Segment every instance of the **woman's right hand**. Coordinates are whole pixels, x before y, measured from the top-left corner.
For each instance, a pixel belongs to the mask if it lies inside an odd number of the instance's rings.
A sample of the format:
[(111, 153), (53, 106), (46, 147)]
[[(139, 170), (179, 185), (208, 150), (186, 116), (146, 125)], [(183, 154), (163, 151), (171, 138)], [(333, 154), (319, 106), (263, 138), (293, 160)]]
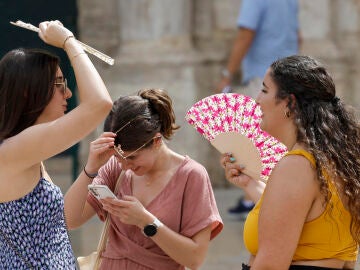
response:
[(60, 21), (56, 20), (54, 21), (49, 21), (41, 22), (39, 25), (39, 36), (44, 42), (48, 44), (56, 47), (63, 48), (65, 40), (70, 36), (73, 36), (73, 33), (69, 30), (63, 26), (63, 25)]
[(114, 149), (113, 148), (116, 134), (111, 132), (105, 132), (95, 140), (90, 143), (88, 161), (87, 159), (86, 167), (86, 171), (91, 173), (96, 172), (100, 169), (100, 167), (104, 165), (114, 153)]
[(245, 188), (252, 179), (251, 177), (241, 172), (245, 168), (241, 165), (239, 165), (235, 163), (235, 158), (230, 154), (232, 153), (226, 153), (221, 155), (220, 162), (221, 166), (224, 168), (225, 172), (225, 176), (228, 181), (236, 186), (241, 188)]

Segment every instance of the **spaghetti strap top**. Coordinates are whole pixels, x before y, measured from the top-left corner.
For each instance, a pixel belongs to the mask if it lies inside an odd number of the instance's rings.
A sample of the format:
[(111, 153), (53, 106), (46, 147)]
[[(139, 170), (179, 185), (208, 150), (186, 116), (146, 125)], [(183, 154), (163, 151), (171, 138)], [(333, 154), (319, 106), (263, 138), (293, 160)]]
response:
[[(30, 193), (19, 199), (7, 202), (0, 203), (0, 227), (5, 237), (0, 234), (0, 269), (13, 269), (24, 270), (29, 268), (28, 263), (34, 269), (76, 269), (76, 264), (66, 227), (64, 213), (64, 202), (62, 193), (59, 187), (43, 178), (43, 172), (41, 172), (41, 178), (36, 186)], [(17, 253), (11, 245), (17, 247)], [(19, 258), (18, 253), (20, 252), (23, 258)], [(6, 237), (8, 239), (1, 239)]]
[[(302, 232), (295, 252), (293, 257), (293, 261), (306, 260), (319, 260), (329, 258), (334, 258), (346, 261), (355, 261), (358, 253), (358, 247), (350, 232), (350, 226), (351, 218), (350, 214), (345, 208), (334, 185), (325, 173), (325, 177), (329, 186), (330, 198), (323, 213), (315, 219), (304, 223)], [(244, 240), (246, 248), (252, 255), (256, 255), (258, 248), (258, 219), (263, 199), (263, 195), (253, 209), (248, 215), (244, 227)], [(316, 167), (315, 158), (308, 152), (301, 149), (288, 151), (287, 155), (299, 155), (303, 156), (310, 161), (313, 166)]]

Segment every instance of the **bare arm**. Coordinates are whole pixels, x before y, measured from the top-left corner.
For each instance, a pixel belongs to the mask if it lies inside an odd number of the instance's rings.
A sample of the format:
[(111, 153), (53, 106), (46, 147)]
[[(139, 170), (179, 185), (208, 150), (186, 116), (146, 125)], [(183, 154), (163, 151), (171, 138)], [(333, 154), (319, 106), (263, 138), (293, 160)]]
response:
[[(17, 135), (10, 138), (2, 145), (0, 161), (9, 172), (23, 170), (39, 162), (55, 155), (68, 148), (90, 133), (105, 117), (111, 109), (112, 101), (103, 82), (95, 68), (81, 47), (74, 38), (68, 38), (65, 44), (65, 48), (74, 70), (78, 86), (80, 97), (80, 104), (73, 110), (67, 114), (53, 121), (34, 125), (26, 129)], [(39, 25), (39, 35), (46, 43), (58, 47), (62, 47), (65, 40), (68, 36), (73, 35), (70, 31), (63, 27), (61, 23), (57, 21), (44, 22)]]
[(88, 178), (83, 171), (82, 171), (78, 177), (75, 182), (65, 194), (65, 214), (68, 227), (70, 231), (79, 227), (88, 221), (91, 217), (95, 215), (95, 211), (87, 201), (88, 190), (87, 187), (91, 182), (92, 179)]
[(227, 65), (227, 69), (232, 76), (239, 68), (241, 62), (248, 51), (253, 41), (256, 32), (252, 30), (246, 28), (240, 27), (231, 52)]
[(186, 237), (174, 232), (165, 226), (160, 228), (158, 233), (152, 238), (157, 245), (172, 258), (179, 263), (191, 269), (198, 269), (203, 263), (206, 257), (210, 240), (211, 226), (205, 228), (196, 234), (191, 238)]
[(315, 179), (315, 173), (310, 164), (305, 158), (298, 156), (287, 156), (280, 161), (273, 171), (267, 184), (259, 216), (259, 248), (251, 268), (255, 270), (270, 269), (284, 270), (289, 268), (299, 240), (300, 235), (309, 212), (316, 197), (319, 189), (317, 181)]
[[(89, 203), (87, 202), (88, 190), (87, 186), (93, 181), (82, 171), (76, 180), (65, 194), (65, 212), (69, 229), (74, 229), (80, 226), (90, 219), (95, 213), (95, 211)], [(92, 174), (98, 172), (101, 166), (105, 164), (113, 154), (112, 146), (114, 145), (114, 138), (115, 134), (111, 132), (105, 132), (98, 138), (90, 143), (89, 152), (89, 156), (85, 167), (87, 172)]]
[(234, 41), (230, 56), (229, 56), (226, 68), (229, 74), (229, 77), (223, 77), (217, 88), (217, 92), (219, 92), (226, 86), (230, 85), (232, 76), (238, 71), (241, 62), (248, 51), (252, 43), (255, 36), (256, 32), (252, 30), (246, 28), (240, 27), (238, 31), (237, 36)]

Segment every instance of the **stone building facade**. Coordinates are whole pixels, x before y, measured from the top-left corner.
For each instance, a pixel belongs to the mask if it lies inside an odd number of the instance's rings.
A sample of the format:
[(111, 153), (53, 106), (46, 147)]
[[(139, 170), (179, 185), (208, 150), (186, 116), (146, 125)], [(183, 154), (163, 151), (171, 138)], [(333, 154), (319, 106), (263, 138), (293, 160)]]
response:
[[(204, 165), (207, 169), (214, 185), (219, 186), (227, 185), (219, 165), (219, 153), (191, 127), (183, 119), (188, 108), (199, 99), (214, 93), (214, 87), (220, 78), (220, 71), (223, 67), (230, 51), (231, 45), (236, 32), (236, 20), (241, 0), (106, 0), (102, 1), (90, 0), (78, 0), (79, 16), (78, 21), (80, 40), (98, 49), (115, 58), (115, 66), (109, 66), (94, 58), (93, 60), (100, 72), (114, 99), (121, 95), (134, 93), (143, 87), (165, 88), (173, 99), (178, 122), (182, 127), (169, 144), (176, 151), (189, 155)], [(359, 51), (360, 37), (360, 0), (300, 0), (300, 23), (304, 40), (300, 53), (311, 55), (326, 64), (335, 79), (338, 95), (357, 107), (360, 100), (360, 55)], [(86, 159), (87, 143), (82, 143), (81, 158)], [(102, 131), (100, 129), (87, 139), (92, 139)]]

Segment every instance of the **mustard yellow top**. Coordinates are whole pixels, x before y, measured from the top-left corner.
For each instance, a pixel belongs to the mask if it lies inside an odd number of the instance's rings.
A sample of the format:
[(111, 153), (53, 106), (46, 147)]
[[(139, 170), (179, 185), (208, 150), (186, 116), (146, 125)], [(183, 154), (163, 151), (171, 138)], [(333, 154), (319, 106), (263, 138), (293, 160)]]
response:
[[(347, 261), (356, 261), (358, 251), (358, 247), (351, 235), (350, 230), (350, 223), (351, 217), (349, 212), (345, 209), (333, 183), (326, 177), (331, 195), (330, 201), (328, 202), (325, 210), (319, 217), (311, 221), (304, 223), (303, 229), (295, 252), (293, 257), (293, 261), (306, 260), (319, 260), (329, 258), (334, 258)], [(263, 195), (253, 209), (248, 215), (244, 227), (244, 240), (246, 248), (252, 255), (256, 255), (258, 248), (258, 221), (259, 213), (262, 203)], [(311, 162), (314, 167), (316, 166), (314, 157), (308, 152), (304, 150), (294, 150), (287, 153), (287, 155), (302, 155)]]

